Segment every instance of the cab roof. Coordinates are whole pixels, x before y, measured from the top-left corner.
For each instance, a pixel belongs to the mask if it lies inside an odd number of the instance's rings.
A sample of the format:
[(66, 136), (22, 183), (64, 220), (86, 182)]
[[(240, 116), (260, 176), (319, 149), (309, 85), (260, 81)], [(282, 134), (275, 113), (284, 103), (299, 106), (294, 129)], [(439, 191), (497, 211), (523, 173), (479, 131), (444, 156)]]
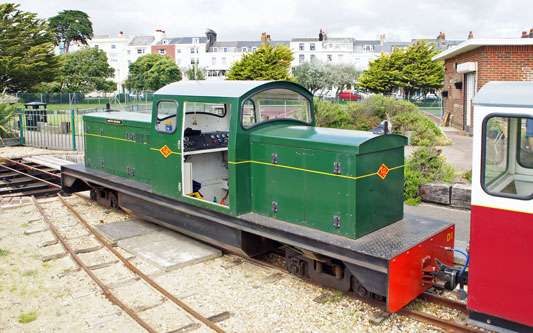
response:
[(221, 97), (238, 98), (244, 95), (251, 90), (264, 86), (274, 86), (278, 85), (287, 87), (292, 86), (298, 87), (301, 89), (306, 89), (295, 83), (287, 81), (234, 81), (230, 80), (218, 81), (204, 81), (183, 81), (172, 83), (156, 91), (154, 95), (173, 95), (184, 96), (207, 97)]
[(473, 100), (474, 105), (506, 107), (512, 107), (533, 108), (533, 82), (515, 81), (491, 81), (484, 85), (478, 92)]

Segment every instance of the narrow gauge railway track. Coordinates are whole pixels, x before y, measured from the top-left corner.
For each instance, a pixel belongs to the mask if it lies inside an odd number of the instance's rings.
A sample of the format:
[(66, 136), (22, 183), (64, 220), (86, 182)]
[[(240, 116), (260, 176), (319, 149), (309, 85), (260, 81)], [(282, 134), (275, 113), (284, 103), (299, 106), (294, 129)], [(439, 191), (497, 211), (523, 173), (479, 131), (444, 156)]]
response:
[[(443, 319), (427, 313), (405, 307), (397, 312), (397, 314), (417, 321), (432, 325), (451, 332), (482, 332), (466, 325)], [(448, 298), (425, 292), (419, 296), (419, 299), (441, 306), (457, 310), (465, 314), (469, 313), (464, 303)], [(280, 271), (287, 274), (292, 274), (283, 267), (257, 259), (242, 256), (236, 253), (232, 253), (233, 255), (238, 256), (244, 260), (262, 267), (266, 267)], [(353, 292), (345, 292), (344, 294), (347, 296), (383, 310), (387, 307), (385, 303), (359, 296), (359, 295)], [(320, 285), (320, 284), (308, 279), (303, 279), (311, 284)], [(279, 255), (279, 253), (274, 254)]]
[(30, 196), (40, 197), (53, 195), (60, 192), (60, 171), (49, 167), (32, 162), (26, 163), (22, 163), (22, 159), (12, 159), (2, 158), (2, 162), (7, 164), (0, 164), (0, 196), (5, 197)]
[[(45, 184), (54, 189), (56, 193), (60, 191), (60, 187), (59, 183), (60, 175), (43, 169), (43, 166), (26, 164), (19, 161), (3, 158), (13, 166), (0, 165), (5, 169), (12, 172)], [(201, 316), (170, 294), (166, 295), (167, 292), (151, 279), (133, 266), (119, 253), (110, 245), (59, 195), (58, 196), (61, 201), (78, 220), (83, 225), (105, 246), (117, 256), (124, 264), (136, 274), (157, 290), (160, 290), (165, 296), (184, 309), (195, 316), (197, 315)], [(397, 312), (397, 314), (450, 331), (459, 332), (479, 332), (479, 331), (465, 325), (442, 319), (427, 313), (408, 308), (404, 308)], [(448, 298), (431, 294), (426, 292), (418, 298), (444, 307), (452, 308), (463, 313), (468, 313), (465, 304)], [(230, 253), (239, 257), (248, 262), (261, 266), (277, 270), (285, 273), (290, 274), (285, 268), (256, 259), (242, 256), (235, 253)], [(352, 292), (344, 293), (350, 297), (361, 301), (380, 309), (385, 309), (385, 303), (372, 300), (362, 297)], [(209, 319), (205, 318), (206, 322), (199, 318), (198, 319), (216, 331), (221, 332), (220, 328), (212, 323), (213, 327), (208, 324)], [(130, 309), (124, 309), (133, 319), (134, 312)], [(34, 199), (36, 205), (43, 216), (45, 214)], [(104, 290), (104, 295), (113, 297), (110, 292)], [(305, 278), (307, 282), (318, 285), (320, 284)], [(33, 172), (40, 173), (41, 177), (30, 173)], [(45, 175), (51, 178), (47, 179), (41, 175)], [(24, 168), (30, 172), (23, 172)], [(144, 327), (150, 331), (150, 329), (146, 327), (138, 321)]]
[[(93, 227), (89, 225), (87, 221), (76, 212), (73, 207), (66, 202), (61, 195), (57, 196), (63, 205), (77, 220), (84, 227), (92, 234), (101, 245), (114, 254), (129, 270), (148, 284), (157, 292), (162, 295), (164, 300), (170, 300), (199, 321), (216, 332), (225, 332), (220, 328), (213, 321), (221, 317), (221, 314), (208, 318), (203, 316), (191, 308), (158, 284), (156, 282), (133, 265), (101, 236), (97, 233)], [(54, 225), (43, 208), (33, 196), (33, 202), (56, 239), (79, 267), (85, 271), (95, 282), (102, 290), (104, 295), (112, 302), (117, 305), (141, 326), (150, 332), (158, 332), (155, 329), (139, 316), (139, 314), (113, 294), (104, 282), (102, 282), (82, 260), (78, 255), (80, 250), (76, 251), (72, 248)], [(172, 332), (184, 331), (199, 326), (198, 324), (189, 324), (178, 328)], [(88, 251), (81, 250), (81, 252), (87, 253)], [(95, 251), (102, 247), (94, 248)]]

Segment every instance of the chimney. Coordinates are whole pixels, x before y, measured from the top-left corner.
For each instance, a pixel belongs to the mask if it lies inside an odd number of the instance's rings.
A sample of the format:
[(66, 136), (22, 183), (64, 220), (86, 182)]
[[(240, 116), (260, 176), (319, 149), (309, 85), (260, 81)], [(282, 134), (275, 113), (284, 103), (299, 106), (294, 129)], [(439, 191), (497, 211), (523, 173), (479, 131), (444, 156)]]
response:
[(271, 41), (271, 37), (268, 33), (267, 37), (267, 41), (270, 42)]
[(319, 37), (319, 41), (323, 41), (323, 36), (324, 38), (323, 32), (322, 28), (321, 30), (320, 28)]
[(473, 33), (471, 30), (468, 35), (468, 39), (473, 39), (474, 38)]
[(323, 40), (326, 41), (327, 41), (327, 34), (324, 30), (323, 35)]
[(166, 35), (164, 30), (158, 29), (157, 28), (155, 35), (155, 40), (156, 38), (155, 42), (157, 43), (159, 42), (164, 38), (166, 38)]
[(440, 42), (444, 42), (445, 40), (445, 34), (442, 32), (441, 31), (437, 37), (437, 40)]
[(529, 38), (529, 36), (527, 32), (525, 31), (523, 31), (521, 37), (522, 38)]
[(206, 40), (207, 38), (206, 47), (206, 52), (208, 52), (209, 48), (213, 46), (217, 39), (217, 35), (215, 31), (211, 29), (207, 29), (206, 32)]
[(123, 31), (120, 31), (119, 34), (120, 37), (123, 37), (124, 35)]
[(529, 38), (533, 38), (533, 27), (531, 30), (530, 28)]
[(265, 32), (263, 32), (261, 36), (261, 47), (264, 46), (266, 46), (267, 42), (267, 36)]
[(380, 34), (380, 45), (384, 45), (385, 39), (386, 39), (386, 35), (384, 34)]

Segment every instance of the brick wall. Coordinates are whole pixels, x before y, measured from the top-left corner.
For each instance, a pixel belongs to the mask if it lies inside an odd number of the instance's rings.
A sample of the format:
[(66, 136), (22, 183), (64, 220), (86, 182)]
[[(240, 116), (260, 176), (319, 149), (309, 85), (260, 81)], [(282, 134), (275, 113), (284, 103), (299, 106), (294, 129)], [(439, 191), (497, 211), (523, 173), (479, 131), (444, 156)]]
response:
[(166, 55), (170, 56), (171, 58), (175, 60), (175, 45), (171, 44), (173, 45), (152, 45), (151, 48), (151, 53), (158, 54), (159, 54), (159, 50), (166, 50)]
[[(451, 126), (458, 128), (464, 128), (463, 119), (464, 121), (466, 87), (465, 74), (457, 73), (456, 65), (468, 62), (478, 62), (477, 75), (477, 90), (481, 89), (488, 81), (533, 81), (533, 45), (523, 45), (521, 46), (483, 46), (449, 59), (445, 60), (445, 73), (444, 86), (443, 90), (448, 91), (448, 97), (444, 99), (446, 111), (449, 111), (452, 117)], [(462, 89), (456, 89), (453, 83), (457, 81), (463, 81), (463, 85)], [(472, 107), (472, 124), (475, 113)]]

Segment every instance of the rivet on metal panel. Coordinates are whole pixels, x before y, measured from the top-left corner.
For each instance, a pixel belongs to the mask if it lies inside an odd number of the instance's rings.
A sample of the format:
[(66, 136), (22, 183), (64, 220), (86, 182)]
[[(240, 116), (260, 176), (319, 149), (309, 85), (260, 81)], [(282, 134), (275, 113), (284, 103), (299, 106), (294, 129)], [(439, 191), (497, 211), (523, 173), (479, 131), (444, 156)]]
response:
[(130, 175), (130, 168), (128, 165), (127, 170), (127, 174)]
[(334, 216), (333, 219), (333, 224), (335, 228), (340, 228), (341, 226), (341, 217), (339, 216)]
[(101, 160), (101, 166), (103, 169), (105, 165), (104, 160)]
[(341, 163), (339, 162), (334, 162), (334, 174), (341, 174)]
[(272, 164), (277, 164), (278, 162), (278, 154), (274, 154), (273, 152), (272, 157)]
[(272, 211), (274, 212), (278, 212), (278, 203), (273, 201), (272, 204)]
[(104, 131), (102, 127), (100, 130), (100, 135), (103, 136), (104, 135)]

